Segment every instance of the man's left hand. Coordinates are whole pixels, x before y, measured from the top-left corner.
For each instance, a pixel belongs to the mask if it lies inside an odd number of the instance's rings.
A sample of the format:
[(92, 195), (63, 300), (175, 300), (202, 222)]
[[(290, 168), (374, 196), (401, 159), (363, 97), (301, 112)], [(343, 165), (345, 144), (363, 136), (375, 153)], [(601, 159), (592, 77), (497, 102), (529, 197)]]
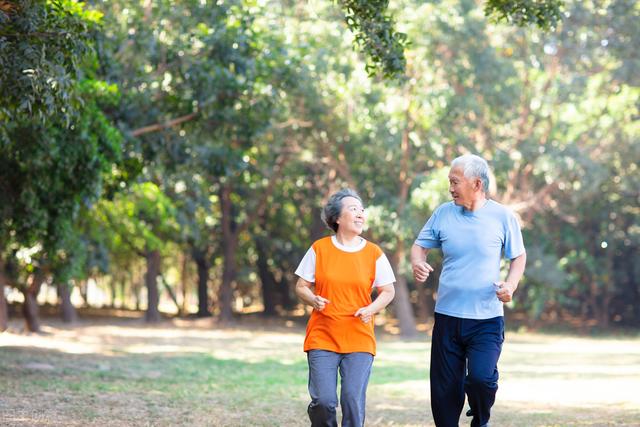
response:
[(493, 282), (496, 290), (496, 295), (499, 300), (505, 303), (512, 301), (513, 295), (517, 286), (509, 282), (502, 281), (498, 282)]

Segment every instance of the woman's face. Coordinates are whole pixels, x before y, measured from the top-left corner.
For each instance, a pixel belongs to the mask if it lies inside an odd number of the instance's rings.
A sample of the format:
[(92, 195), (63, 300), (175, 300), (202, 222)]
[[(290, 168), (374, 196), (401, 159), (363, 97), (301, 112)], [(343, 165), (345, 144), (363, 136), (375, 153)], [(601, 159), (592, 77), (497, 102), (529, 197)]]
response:
[(346, 197), (342, 199), (342, 207), (340, 215), (336, 222), (339, 224), (339, 232), (347, 232), (354, 233), (358, 235), (362, 233), (366, 221), (366, 217), (364, 208), (359, 200), (353, 197)]

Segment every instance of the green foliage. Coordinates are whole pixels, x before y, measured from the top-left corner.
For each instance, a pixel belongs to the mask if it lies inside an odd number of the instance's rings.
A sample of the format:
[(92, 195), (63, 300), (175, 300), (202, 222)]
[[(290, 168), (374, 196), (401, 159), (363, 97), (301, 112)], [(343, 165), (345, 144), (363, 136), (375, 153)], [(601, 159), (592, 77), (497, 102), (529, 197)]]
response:
[(528, 24), (534, 24), (539, 27), (546, 30), (555, 27), (562, 18), (562, 14), (561, 9), (565, 0), (487, 0), (485, 7), (485, 11), (486, 15), (498, 21), (505, 21), (520, 26), (524, 26)]
[[(388, 12), (389, 0), (336, 0), (345, 14), (345, 20), (349, 28), (355, 35), (355, 42), (366, 55), (368, 60), (365, 68), (370, 77), (379, 73), (386, 78), (397, 78), (404, 76), (406, 64), (405, 52), (412, 39), (404, 33), (395, 31), (396, 24), (395, 19), (390, 16)], [(561, 8), (564, 0), (487, 0), (485, 7), (485, 15), (496, 21), (505, 21), (520, 26), (533, 24), (544, 30), (548, 30), (555, 27), (562, 18)]]
[(173, 203), (155, 183), (148, 182), (132, 185), (129, 191), (116, 194), (113, 200), (101, 200), (95, 207), (94, 214), (100, 228), (100, 234), (108, 239), (106, 245), (116, 257), (125, 254), (143, 256), (147, 251), (160, 250), (166, 248), (166, 244), (177, 235), (178, 227), (175, 219), (176, 211)]
[(85, 98), (85, 107), (80, 117), (68, 128), (54, 118), (50, 119), (52, 126), (46, 126), (35, 119), (30, 122), (14, 123), (7, 129), (9, 140), (0, 146), (0, 233), (21, 244), (29, 245), (39, 240), (52, 249), (71, 227), (81, 206), (89, 204), (100, 195), (104, 176), (118, 159), (120, 154), (121, 137), (104, 116), (99, 106), (102, 91), (100, 83), (85, 81), (79, 91)]
[(349, 28), (355, 35), (355, 41), (367, 56), (368, 62), (365, 68), (370, 77), (378, 73), (388, 78), (398, 77), (404, 73), (406, 62), (404, 51), (408, 43), (406, 34), (395, 31), (395, 22), (388, 12), (388, 0), (337, 0), (345, 14), (345, 20)]
[[(100, 15), (84, 8), (83, 4), (72, 0), (19, 0), (3, 2), (4, 8), (0, 10), (0, 94), (0, 122), (19, 121), (33, 119), (42, 124), (47, 123), (53, 117), (61, 116), (64, 120), (60, 123), (66, 127), (70, 125), (73, 115), (78, 113), (83, 103), (81, 97), (75, 90), (75, 82), (80, 76), (83, 58), (90, 52), (89, 33), (100, 20)], [(8, 137), (5, 126), (0, 126), (0, 141), (6, 141)]]

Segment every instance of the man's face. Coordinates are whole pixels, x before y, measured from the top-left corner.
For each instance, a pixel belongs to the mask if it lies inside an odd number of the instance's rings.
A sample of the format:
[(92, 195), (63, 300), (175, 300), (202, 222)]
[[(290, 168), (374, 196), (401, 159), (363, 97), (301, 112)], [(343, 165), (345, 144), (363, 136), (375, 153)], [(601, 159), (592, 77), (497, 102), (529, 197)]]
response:
[(455, 204), (461, 206), (470, 207), (474, 199), (474, 197), (479, 188), (480, 180), (476, 178), (469, 178), (465, 177), (462, 168), (457, 167), (451, 169), (448, 176), (449, 178), (449, 191)]

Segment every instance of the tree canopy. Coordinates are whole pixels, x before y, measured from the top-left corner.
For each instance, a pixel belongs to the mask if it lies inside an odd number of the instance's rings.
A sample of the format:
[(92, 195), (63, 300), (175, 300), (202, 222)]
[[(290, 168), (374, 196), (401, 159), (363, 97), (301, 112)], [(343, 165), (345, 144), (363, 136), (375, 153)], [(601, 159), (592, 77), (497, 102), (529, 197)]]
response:
[(326, 233), (318, 211), (330, 193), (348, 185), (360, 191), (370, 212), (366, 237), (380, 244), (390, 258), (398, 279), (390, 326), (409, 336), (431, 314), (437, 283), (415, 284), (407, 265), (407, 251), (424, 221), (447, 196), (446, 171), (455, 156), (472, 151), (488, 159), (494, 171), (492, 197), (514, 210), (521, 220), (530, 257), (526, 277), (510, 310), (524, 315), (531, 323), (562, 318), (603, 326), (632, 324), (640, 319), (636, 264), (640, 238), (638, 227), (638, 60), (631, 46), (640, 38), (635, 24), (640, 12), (635, 2), (479, 1), (470, 0), (373, 2), (205, 1), (147, 1), (114, 0), (89, 4), (61, 1), (4, 1), (0, 9), (0, 286), (21, 290), (30, 320), (40, 287), (59, 285), (85, 294), (89, 283), (108, 290), (111, 305), (145, 307), (148, 321), (159, 320), (163, 301), (181, 313), (213, 314), (226, 322), (246, 312), (261, 311), (269, 315), (301, 314), (292, 293), (295, 267), (312, 241)]

